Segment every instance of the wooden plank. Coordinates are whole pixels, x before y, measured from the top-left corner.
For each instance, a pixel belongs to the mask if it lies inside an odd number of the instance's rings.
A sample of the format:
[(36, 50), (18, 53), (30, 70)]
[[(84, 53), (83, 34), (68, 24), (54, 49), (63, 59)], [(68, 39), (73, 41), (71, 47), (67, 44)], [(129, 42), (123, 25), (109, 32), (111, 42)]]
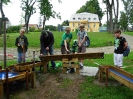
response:
[(78, 62), (78, 58), (72, 58), (70, 61), (68, 58), (64, 58), (63, 57), (62, 62)]
[(72, 68), (79, 68), (79, 65), (77, 64), (70, 64), (72, 65), (67, 64), (63, 64), (63, 67)]
[(66, 58), (70, 60), (73, 58), (78, 58), (79, 60), (84, 59), (91, 59), (104, 58), (104, 52), (98, 52), (96, 53), (83, 53), (69, 54), (65, 54), (61, 55), (63, 54), (59, 55), (55, 55), (45, 56), (47, 55), (40, 56), (40, 59), (43, 61), (52, 61), (50, 60), (55, 61), (60, 61), (64, 58)]

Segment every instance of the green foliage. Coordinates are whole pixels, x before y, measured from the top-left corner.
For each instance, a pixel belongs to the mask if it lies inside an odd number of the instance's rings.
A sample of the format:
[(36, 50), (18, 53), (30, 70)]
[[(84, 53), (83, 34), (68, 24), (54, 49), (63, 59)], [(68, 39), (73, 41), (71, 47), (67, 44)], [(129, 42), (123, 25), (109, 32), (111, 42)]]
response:
[(21, 27), (22, 26), (10, 26), (6, 31), (6, 33), (18, 33)]
[(90, 0), (86, 2), (86, 4), (81, 7), (76, 13), (86, 12), (91, 13), (97, 14), (99, 16), (99, 20), (103, 20), (102, 19), (104, 13), (102, 11), (101, 6), (100, 8), (98, 0)]
[(29, 32), (35, 32), (35, 27), (33, 26), (29, 28)]
[(51, 31), (57, 31), (57, 27), (52, 25), (46, 25), (45, 28), (47, 31), (49, 29)]
[(69, 22), (70, 21), (67, 20), (63, 21), (64, 22), (60, 25), (65, 26), (69, 26)]
[(122, 11), (121, 14), (120, 19), (120, 23), (121, 29), (125, 31), (127, 29), (128, 25), (128, 19), (126, 13)]

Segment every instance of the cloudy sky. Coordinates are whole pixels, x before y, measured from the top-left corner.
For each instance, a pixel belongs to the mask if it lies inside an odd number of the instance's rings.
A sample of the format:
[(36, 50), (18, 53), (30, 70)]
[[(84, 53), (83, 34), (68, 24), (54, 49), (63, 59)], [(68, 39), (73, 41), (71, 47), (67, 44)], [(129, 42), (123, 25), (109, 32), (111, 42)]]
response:
[[(76, 12), (81, 6), (85, 4), (87, 0), (61, 0), (62, 2), (63, 3), (58, 3), (58, 0), (51, 0), (51, 1), (53, 5), (53, 10), (57, 12), (60, 12), (61, 14), (61, 18), (62, 18), (61, 20), (57, 19), (50, 18), (50, 20), (48, 21), (46, 21), (46, 25), (53, 25), (57, 26), (57, 24), (61, 24), (64, 20), (69, 20), (71, 15), (75, 13), (76, 13)], [(8, 17), (12, 25), (16, 25), (20, 24), (21, 14), (22, 12), (20, 7), (20, 3), (19, 1), (21, 0), (12, 0), (12, 4), (7, 5), (9, 6), (4, 6), (3, 9), (6, 17)], [(37, 9), (37, 13), (36, 13), (33, 15), (32, 15), (29, 23), (32, 24), (38, 24), (38, 20), (40, 15), (39, 16), (39, 12)], [(105, 8), (105, 4), (102, 3), (102, 0), (99, 0), (100, 6), (102, 9), (103, 11)], [(104, 16), (102, 20), (103, 25), (106, 21), (106, 16)], [(120, 10), (123, 10), (122, 4), (120, 2)]]

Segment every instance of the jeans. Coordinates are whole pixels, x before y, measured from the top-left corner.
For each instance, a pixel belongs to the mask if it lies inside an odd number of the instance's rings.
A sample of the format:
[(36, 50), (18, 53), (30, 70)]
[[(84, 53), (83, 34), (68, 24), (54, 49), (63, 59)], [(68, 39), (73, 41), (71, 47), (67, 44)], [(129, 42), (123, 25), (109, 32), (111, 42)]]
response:
[(26, 53), (19, 53), (18, 51), (18, 63), (24, 62), (23, 63), (25, 62), (25, 57)]
[[(44, 55), (48, 55), (48, 53), (51, 55), (55, 54), (54, 53), (54, 49), (52, 45), (50, 48), (49, 46), (49, 51), (48, 51), (44, 49), (43, 54)], [(52, 68), (53, 67), (55, 67), (56, 66), (54, 61), (51, 61)]]

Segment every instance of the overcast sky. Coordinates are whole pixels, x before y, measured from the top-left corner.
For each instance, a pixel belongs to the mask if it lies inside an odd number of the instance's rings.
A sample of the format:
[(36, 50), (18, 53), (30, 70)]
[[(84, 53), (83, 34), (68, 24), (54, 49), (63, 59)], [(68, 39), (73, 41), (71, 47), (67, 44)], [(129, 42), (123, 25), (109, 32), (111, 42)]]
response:
[[(46, 25), (53, 25), (57, 26), (57, 24), (61, 24), (64, 20), (69, 20), (71, 15), (75, 13), (76, 13), (76, 12), (83, 4), (84, 6), (87, 0), (61, 0), (62, 2), (63, 3), (58, 3), (58, 0), (51, 0), (51, 1), (53, 5), (53, 10), (57, 12), (57, 13), (60, 12), (61, 14), (61, 20), (57, 19), (50, 18), (50, 20), (48, 21), (46, 21)], [(7, 5), (9, 6), (4, 6), (3, 9), (6, 17), (8, 17), (12, 25), (18, 25), (20, 24), (21, 14), (22, 12), (20, 6), (20, 0), (12, 0), (12, 4)], [(38, 20), (40, 15), (39, 16), (39, 12), (37, 9), (37, 14), (36, 12), (33, 16), (32, 14), (29, 24), (38, 24)], [(103, 11), (105, 8), (105, 4), (102, 3), (102, 0), (99, 0), (100, 6), (102, 9)], [(106, 21), (106, 16), (104, 16), (102, 20), (103, 25)], [(123, 10), (122, 4), (120, 2), (120, 10)]]

